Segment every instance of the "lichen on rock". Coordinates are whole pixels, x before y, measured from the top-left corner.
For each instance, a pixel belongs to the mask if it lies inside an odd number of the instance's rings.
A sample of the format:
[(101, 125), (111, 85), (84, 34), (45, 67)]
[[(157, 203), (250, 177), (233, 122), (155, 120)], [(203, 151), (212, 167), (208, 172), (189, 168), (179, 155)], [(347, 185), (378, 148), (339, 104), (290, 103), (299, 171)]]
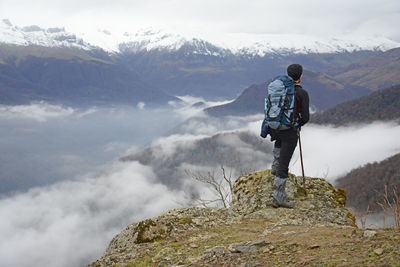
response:
[(304, 194), (302, 182), (304, 178), (289, 174), (286, 190), (288, 197), (294, 201), (296, 205), (294, 209), (274, 209), (272, 206), (273, 182), (274, 177), (268, 169), (264, 171), (251, 173), (240, 177), (235, 182), (230, 210), (235, 213), (245, 217), (260, 218), (279, 221), (291, 221), (295, 220), (299, 221), (303, 224), (316, 224), (321, 223), (325, 224), (354, 225), (353, 217), (350, 211), (345, 207), (346, 193), (343, 189), (337, 189), (325, 180), (320, 178), (305, 177), (307, 194)]
[[(266, 170), (247, 174), (240, 177), (234, 183), (231, 207), (225, 209), (192, 207), (172, 209), (157, 217), (129, 225), (111, 241), (103, 257), (88, 266), (108, 266), (116, 264), (125, 265), (139, 260), (143, 266), (172, 266), (172, 263), (188, 263), (197, 264), (203, 260), (218, 257), (228, 257), (235, 246), (236, 250), (244, 248), (250, 251), (258, 248), (250, 241), (232, 240), (230, 248), (219, 245), (217, 240), (225, 240), (229, 237), (231, 228), (248, 220), (252, 220), (253, 226), (259, 224), (258, 236), (263, 237), (284, 226), (301, 226), (312, 227), (317, 225), (338, 226), (355, 226), (354, 217), (345, 206), (346, 194), (343, 189), (336, 189), (329, 183), (323, 179), (306, 177), (306, 185), (307, 195), (303, 190), (302, 182), (303, 178), (290, 174), (287, 181), (287, 196), (294, 201), (296, 205), (294, 209), (272, 208), (273, 181), (274, 177), (269, 170)], [(175, 246), (185, 246), (195, 251), (194, 255), (186, 255), (178, 250)], [(220, 232), (228, 233), (228, 236), (219, 236)]]

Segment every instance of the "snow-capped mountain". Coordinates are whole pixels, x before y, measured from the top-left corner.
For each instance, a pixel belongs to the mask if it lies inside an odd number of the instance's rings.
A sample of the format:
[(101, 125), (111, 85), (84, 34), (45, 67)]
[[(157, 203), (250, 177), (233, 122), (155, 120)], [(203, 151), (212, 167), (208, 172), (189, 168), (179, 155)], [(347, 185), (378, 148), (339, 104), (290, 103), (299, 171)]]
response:
[(34, 45), (42, 46), (47, 47), (66, 47), (77, 48), (86, 50), (90, 50), (96, 48), (84, 42), (74, 34), (66, 32), (64, 28), (53, 28), (43, 29), (35, 25), (23, 27), (22, 28), (14, 25), (7, 19), (0, 20), (0, 43), (13, 44), (25, 46)]
[[(163, 30), (146, 29), (129, 33), (102, 30), (73, 33), (63, 28), (54, 28), (44, 29), (37, 26), (20, 27), (12, 24), (7, 20), (0, 20), (0, 102), (9, 104), (24, 103), (35, 100), (58, 101), (62, 103), (84, 104), (99, 103), (167, 103), (172, 96), (181, 95), (199, 96), (208, 99), (232, 99), (241, 94), (249, 85), (263, 82), (275, 76), (285, 72), (285, 66), (294, 62), (301, 62), (305, 69), (324, 73), (329, 76), (314, 76), (315, 80), (331, 81), (334, 86), (330, 90), (332, 96), (328, 104), (335, 99), (348, 100), (354, 90), (359, 94), (382, 88), (382, 81), (399, 82), (394, 78), (399, 76), (392, 64), (398, 65), (396, 60), (399, 48), (400, 44), (385, 38), (327, 38), (298, 35), (210, 34), (173, 34)], [(385, 80), (380, 72), (372, 73), (368, 65), (365, 71), (372, 75), (368, 80), (368, 89), (365, 88), (365, 79), (358, 83), (361, 71), (369, 57), (373, 63), (381, 62), (379, 69), (385, 69)], [(314, 105), (321, 109), (327, 108), (325, 98), (330, 94), (317, 89), (313, 97)], [(328, 77), (338, 75), (338, 81)], [(351, 75), (346, 75), (347, 71), (352, 71)]]
[(119, 53), (120, 52), (125, 52), (136, 53), (142, 51), (162, 50), (169, 51), (176, 51), (184, 47), (191, 47), (190, 53), (195, 54), (221, 56), (230, 52), (229, 50), (220, 46), (213, 45), (211, 42), (193, 37), (184, 36), (179, 34), (172, 34), (162, 30), (149, 29), (141, 29), (134, 33), (126, 33), (118, 34), (112, 33), (106, 30), (99, 30), (91, 32), (77, 34), (78, 36), (92, 45), (100, 47), (106, 51)]
[(98, 46), (107, 51), (118, 52), (129, 50), (131, 52), (158, 50), (163, 50), (176, 51), (183, 47), (191, 47), (194, 54), (221, 56), (231, 53), (237, 55), (259, 56), (263, 57), (267, 54), (278, 54), (282, 55), (289, 54), (330, 53), (351, 52), (365, 50), (382, 51), (386, 51), (393, 48), (400, 47), (400, 43), (388, 39), (384, 37), (364, 37), (346, 36), (331, 38), (325, 38), (312, 36), (281, 34), (224, 34), (220, 33), (216, 34), (173, 34), (163, 30), (145, 29), (132, 33), (124, 33), (120, 35), (114, 34), (110, 32), (100, 30), (96, 32), (78, 34), (82, 39), (93, 45)]
[(69, 33), (63, 28), (53, 28), (43, 29), (37, 26), (20, 27), (13, 25), (7, 20), (0, 20), (0, 43), (7, 43), (21, 45), (37, 45), (49, 47), (72, 47), (87, 50), (99, 48), (111, 53), (129, 52), (134, 53), (145, 51), (159, 50), (176, 51), (182, 48), (188, 48), (187, 53), (204, 55), (221, 56), (230, 54), (262, 57), (268, 54), (278, 54), (282, 55), (295, 54), (352, 52), (364, 50), (385, 51), (396, 47), (400, 47), (400, 43), (388, 39), (384, 37), (367, 37), (345, 36), (333, 38), (325, 38), (312, 36), (281, 34), (200, 34), (196, 35), (190, 34), (175, 34), (162, 30), (146, 29), (131, 33), (124, 33), (118, 34), (103, 30), (81, 33)]

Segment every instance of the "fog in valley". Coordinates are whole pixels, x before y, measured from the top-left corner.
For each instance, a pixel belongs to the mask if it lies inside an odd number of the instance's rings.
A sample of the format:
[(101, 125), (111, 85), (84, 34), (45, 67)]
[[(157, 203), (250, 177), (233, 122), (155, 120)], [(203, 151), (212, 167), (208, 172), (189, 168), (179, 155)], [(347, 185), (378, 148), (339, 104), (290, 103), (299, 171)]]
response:
[(0, 106), (0, 148), (2, 152), (0, 156), (0, 194), (15, 191), (25, 190), (36, 185), (43, 185), (66, 179), (72, 179), (76, 176), (90, 172), (97, 172), (103, 165), (124, 155), (132, 153), (151, 144), (154, 139), (168, 133), (172, 128), (198, 109), (187, 110), (189, 104), (171, 103), (170, 107), (150, 110), (142, 103), (136, 107), (122, 106), (110, 108), (92, 108), (83, 110), (44, 103), (37, 103), (25, 106)]
[[(150, 111), (146, 106), (79, 109), (39, 103), (26, 106), (0, 106), (1, 155), (0, 162), (0, 217), (8, 219), (0, 221), (0, 266), (83, 266), (102, 255), (112, 237), (130, 223), (161, 214), (168, 209), (193, 204), (192, 194), (207, 198), (213, 195), (203, 186), (189, 177), (184, 170), (214, 171), (218, 173), (221, 163), (235, 176), (246, 171), (253, 171), (270, 168), (272, 143), (267, 139), (259, 137), (262, 115), (243, 117), (211, 118), (201, 111), (204, 106), (191, 106), (203, 99), (183, 97), (184, 103), (170, 103), (169, 107)], [(306, 176), (323, 177), (331, 182), (352, 169), (373, 161), (380, 161), (400, 151), (400, 125), (393, 122), (364, 124), (337, 128), (328, 126), (306, 125), (301, 132)], [(290, 165), (290, 172), (301, 175), (299, 151), (296, 150)], [(217, 104), (207, 102), (205, 106)]]

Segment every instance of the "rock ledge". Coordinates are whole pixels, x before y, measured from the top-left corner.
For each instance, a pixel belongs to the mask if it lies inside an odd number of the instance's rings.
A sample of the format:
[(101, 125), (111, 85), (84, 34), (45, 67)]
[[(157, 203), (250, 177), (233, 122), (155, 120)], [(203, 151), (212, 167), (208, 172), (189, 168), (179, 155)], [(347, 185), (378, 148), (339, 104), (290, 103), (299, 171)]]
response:
[[(302, 178), (290, 174), (287, 183), (287, 192), (289, 197), (296, 202), (295, 209), (273, 208), (271, 204), (273, 187), (273, 177), (268, 169), (239, 177), (235, 182), (231, 206), (227, 209), (191, 207), (173, 209), (166, 212), (160, 216), (129, 225), (119, 234), (113, 238), (103, 256), (88, 266), (109, 266), (117, 264), (123, 266), (139, 260), (146, 266), (173, 266), (173, 262), (190, 266), (196, 266), (206, 258), (215, 258), (217, 254), (225, 257), (234, 254), (256, 250), (270, 243), (262, 239), (284, 226), (305, 226), (305, 230), (297, 230), (297, 232), (307, 232), (310, 228), (323, 226), (334, 227), (355, 227), (355, 218), (345, 206), (346, 194), (343, 189), (336, 189), (324, 179), (306, 177), (306, 184), (307, 195), (305, 195), (302, 186)], [(237, 240), (233, 238), (230, 245), (224, 246), (217, 245), (230, 236), (231, 232), (235, 227), (244, 234), (248, 233), (259, 237), (254, 240)], [(180, 244), (184, 242), (190, 249), (198, 251), (199, 255), (187, 255), (175, 251), (173, 244)], [(215, 244), (214, 248), (204, 244)], [(250, 224), (249, 228), (242, 227)]]

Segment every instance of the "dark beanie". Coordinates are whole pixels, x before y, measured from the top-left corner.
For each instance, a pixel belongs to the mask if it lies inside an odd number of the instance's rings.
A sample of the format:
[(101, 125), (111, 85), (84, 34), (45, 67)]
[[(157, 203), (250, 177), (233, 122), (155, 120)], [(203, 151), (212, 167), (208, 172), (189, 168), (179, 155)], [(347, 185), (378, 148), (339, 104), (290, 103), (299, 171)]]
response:
[(287, 71), (288, 76), (292, 77), (295, 81), (299, 79), (302, 74), (303, 70), (302, 66), (299, 64), (292, 64), (288, 66)]

